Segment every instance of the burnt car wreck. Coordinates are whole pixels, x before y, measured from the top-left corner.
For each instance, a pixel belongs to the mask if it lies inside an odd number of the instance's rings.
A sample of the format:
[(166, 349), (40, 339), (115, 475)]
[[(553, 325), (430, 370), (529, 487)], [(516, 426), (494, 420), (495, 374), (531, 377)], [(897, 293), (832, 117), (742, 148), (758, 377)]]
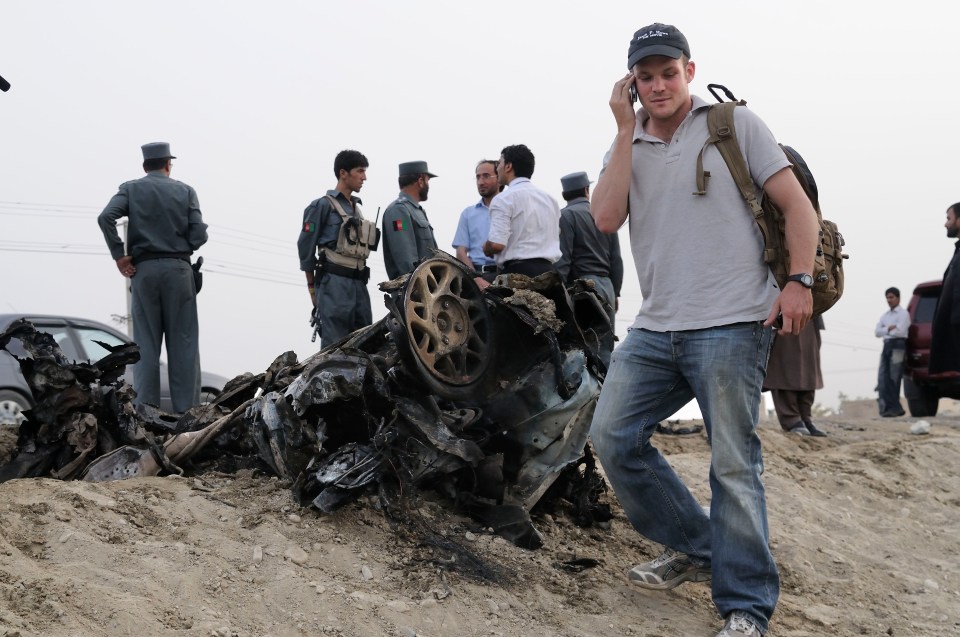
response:
[(145, 405), (134, 407), (132, 388), (121, 379), (125, 367), (140, 358), (136, 346), (119, 347), (95, 364), (67, 361), (52, 338), (22, 320), (0, 335), (0, 348), (17, 337), (30, 357), (19, 360), (36, 402), (20, 426), (15, 456), (0, 469), (0, 480), (41, 476), (94, 481), (255, 466), (289, 481), (299, 503), (329, 513), (365, 493), (376, 492), (388, 512), (399, 512), (417, 490), (435, 489), (480, 523), (522, 547), (538, 548), (543, 542), (529, 515), (533, 508), (559, 498), (570, 502), (578, 525), (610, 518), (609, 507), (599, 501), (606, 485), (597, 473), (586, 437), (605, 371), (596, 351), (605, 331), (612, 330), (599, 295), (583, 280), (567, 288), (554, 273), (531, 278), (513, 275), (481, 291), (462, 263), (439, 251), (410, 274), (380, 285), (389, 314), (301, 362), (290, 351), (278, 357), (264, 373), (234, 377), (215, 400), (176, 417)]

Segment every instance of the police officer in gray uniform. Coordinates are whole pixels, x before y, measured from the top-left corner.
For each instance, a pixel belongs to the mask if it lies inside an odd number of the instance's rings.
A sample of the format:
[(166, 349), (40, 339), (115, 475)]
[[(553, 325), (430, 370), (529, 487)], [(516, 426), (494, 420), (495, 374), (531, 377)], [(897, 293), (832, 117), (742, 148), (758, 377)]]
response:
[(560, 247), (562, 256), (554, 265), (566, 284), (571, 284), (575, 278), (594, 282), (595, 288), (609, 305), (608, 314), (611, 324), (611, 334), (601, 345), (600, 357), (608, 366), (613, 348), (613, 337), (615, 330), (615, 313), (623, 279), (623, 266), (618, 235), (601, 233), (596, 227), (590, 211), (590, 181), (586, 172), (576, 172), (561, 177), (562, 195), (568, 205), (561, 210), (560, 225)]
[[(170, 178), (172, 157), (168, 143), (157, 142), (142, 145), (144, 177), (123, 183), (97, 219), (111, 253), (121, 274), (131, 279), (133, 336), (140, 349), (141, 358), (134, 368), (134, 386), (137, 402), (158, 405), (160, 400), (159, 355), (162, 341), (166, 342), (170, 393), (174, 412), (183, 412), (200, 402), (200, 373), (196, 284), (190, 262), (191, 254), (208, 241), (207, 226), (203, 221), (195, 190), (188, 185)], [(117, 220), (128, 216), (127, 250), (117, 231)]]
[(428, 200), (429, 180), (438, 176), (429, 172), (426, 161), (412, 161), (399, 164), (398, 184), (401, 190), (397, 199), (390, 204), (385, 211), (382, 223), (384, 246), (384, 260), (388, 276), (392, 279), (413, 271), (420, 260), (432, 256), (432, 250), (437, 249), (432, 227), (420, 202)]
[(354, 331), (372, 324), (372, 309), (366, 285), (370, 277), (366, 260), (372, 250), (376, 250), (379, 238), (376, 224), (364, 219), (360, 208), (361, 200), (352, 193), (360, 191), (366, 179), (367, 157), (355, 150), (343, 150), (336, 156), (333, 168), (338, 184), (324, 196), (313, 201), (304, 211), (303, 223), (298, 240), (300, 269), (304, 271), (313, 306), (321, 324), (321, 347), (326, 347)]

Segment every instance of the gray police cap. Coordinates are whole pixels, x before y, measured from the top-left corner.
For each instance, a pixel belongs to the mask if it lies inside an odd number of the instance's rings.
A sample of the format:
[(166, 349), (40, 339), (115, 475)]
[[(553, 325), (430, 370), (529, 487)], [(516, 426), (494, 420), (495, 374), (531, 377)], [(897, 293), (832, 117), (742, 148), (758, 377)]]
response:
[(169, 143), (161, 142), (155, 142), (142, 145), (141, 147), (144, 161), (155, 159), (171, 159), (176, 158), (171, 153)]
[(399, 164), (399, 176), (425, 174), (432, 178), (438, 177), (437, 175), (430, 173), (426, 161), (412, 161), (410, 162), (406, 162)]
[(582, 189), (586, 187), (591, 183), (586, 172), (575, 172), (561, 177), (562, 192), (568, 192)]

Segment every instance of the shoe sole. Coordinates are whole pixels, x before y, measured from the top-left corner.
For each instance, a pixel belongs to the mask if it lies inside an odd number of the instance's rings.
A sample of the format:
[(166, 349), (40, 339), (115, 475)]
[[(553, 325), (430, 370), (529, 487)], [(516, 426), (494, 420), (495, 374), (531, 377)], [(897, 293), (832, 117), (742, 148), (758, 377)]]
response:
[(630, 583), (639, 587), (651, 590), (670, 590), (686, 582), (706, 582), (711, 580), (711, 570), (695, 570), (659, 583), (631, 578), (628, 573), (628, 579)]

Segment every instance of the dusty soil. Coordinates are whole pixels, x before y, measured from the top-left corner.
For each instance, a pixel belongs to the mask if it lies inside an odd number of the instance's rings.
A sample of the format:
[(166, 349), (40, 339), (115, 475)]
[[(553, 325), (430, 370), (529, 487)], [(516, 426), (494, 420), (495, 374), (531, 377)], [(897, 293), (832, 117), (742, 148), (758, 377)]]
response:
[[(391, 521), (370, 497), (328, 516), (295, 505), (288, 485), (250, 470), (242, 473), (141, 479), (95, 484), (44, 479), (16, 480), (0, 485), (0, 637), (181, 636), (185, 637), (402, 636), (712, 636), (721, 624), (711, 605), (709, 584), (686, 584), (670, 592), (643, 591), (625, 582), (626, 569), (658, 553), (660, 548), (636, 536), (610, 495), (617, 516), (603, 528), (579, 529), (561, 511), (534, 517), (546, 543), (538, 552), (519, 549), (450, 511), (441, 497), (427, 494), (404, 522)], [(819, 423), (831, 435), (822, 439), (787, 436), (768, 423), (762, 427), (772, 546), (782, 574), (782, 596), (768, 636), (873, 635), (908, 636), (960, 635), (960, 419), (934, 417), (929, 435), (910, 435), (911, 419), (837, 418)], [(703, 435), (657, 435), (656, 440), (706, 504), (708, 451)], [(597, 566), (578, 570), (564, 563), (585, 558), (598, 560)], [(0, 448), (8, 453), (13, 438), (5, 431)]]

